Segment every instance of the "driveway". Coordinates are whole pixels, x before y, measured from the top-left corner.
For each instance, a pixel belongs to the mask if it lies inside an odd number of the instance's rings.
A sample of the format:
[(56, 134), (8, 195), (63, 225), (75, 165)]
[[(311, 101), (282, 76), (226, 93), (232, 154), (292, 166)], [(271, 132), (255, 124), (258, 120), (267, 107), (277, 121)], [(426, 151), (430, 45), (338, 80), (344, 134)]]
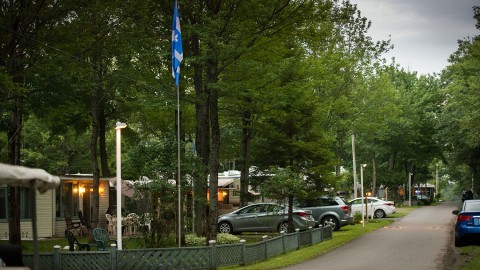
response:
[(340, 270), (345, 269), (352, 270), (357, 269), (361, 270), (370, 269), (444, 269), (443, 258), (451, 244), (451, 238), (452, 228), (455, 216), (451, 212), (457, 208), (457, 203), (442, 203), (436, 206), (425, 206), (413, 211), (399, 221), (393, 223), (386, 227), (360, 237), (342, 246), (322, 255), (317, 258), (283, 269), (331, 269)]

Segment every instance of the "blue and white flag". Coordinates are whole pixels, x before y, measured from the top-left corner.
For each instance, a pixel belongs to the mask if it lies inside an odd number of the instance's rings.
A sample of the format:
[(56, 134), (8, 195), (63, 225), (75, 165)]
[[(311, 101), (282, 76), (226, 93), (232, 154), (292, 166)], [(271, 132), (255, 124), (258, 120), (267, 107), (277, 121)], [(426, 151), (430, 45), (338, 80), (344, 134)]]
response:
[(181, 33), (180, 26), (180, 21), (178, 12), (177, 1), (175, 0), (172, 31), (172, 75), (175, 80), (176, 86), (179, 86), (180, 72), (180, 64), (183, 59), (183, 53)]

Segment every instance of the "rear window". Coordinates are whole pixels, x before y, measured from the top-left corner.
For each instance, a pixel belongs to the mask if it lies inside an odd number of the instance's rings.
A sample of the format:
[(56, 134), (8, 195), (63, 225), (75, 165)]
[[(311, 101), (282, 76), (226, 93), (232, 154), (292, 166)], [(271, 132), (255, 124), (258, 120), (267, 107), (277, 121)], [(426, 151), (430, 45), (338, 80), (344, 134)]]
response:
[(465, 203), (465, 206), (464, 211), (469, 211), (467, 212), (476, 211), (480, 211), (480, 202), (468, 202), (470, 203)]
[(338, 202), (334, 199), (336, 198), (325, 198), (323, 199), (325, 203), (323, 204), (331, 206), (338, 205)]

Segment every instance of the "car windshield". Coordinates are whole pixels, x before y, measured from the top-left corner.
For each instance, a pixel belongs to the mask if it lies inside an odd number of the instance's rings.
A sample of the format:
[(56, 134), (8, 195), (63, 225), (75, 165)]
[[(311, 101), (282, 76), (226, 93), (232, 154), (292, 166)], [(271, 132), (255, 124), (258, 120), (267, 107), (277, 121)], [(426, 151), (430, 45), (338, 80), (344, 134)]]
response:
[(465, 203), (464, 211), (470, 212), (475, 211), (480, 211), (480, 201), (476, 202), (471, 202)]

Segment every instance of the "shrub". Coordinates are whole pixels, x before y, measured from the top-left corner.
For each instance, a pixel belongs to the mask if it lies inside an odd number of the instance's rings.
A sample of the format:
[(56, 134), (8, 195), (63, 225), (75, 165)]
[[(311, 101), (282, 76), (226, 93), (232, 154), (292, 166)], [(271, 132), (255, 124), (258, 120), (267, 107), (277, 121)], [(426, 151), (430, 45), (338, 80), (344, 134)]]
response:
[(206, 244), (206, 237), (197, 236), (196, 234), (189, 234), (185, 235), (185, 241), (188, 247), (189, 246), (205, 246)]
[(362, 212), (355, 212), (354, 217), (354, 223), (356, 224), (360, 224), (362, 220)]
[(239, 243), (240, 238), (234, 235), (224, 233), (221, 233), (217, 234), (217, 244), (226, 244)]

